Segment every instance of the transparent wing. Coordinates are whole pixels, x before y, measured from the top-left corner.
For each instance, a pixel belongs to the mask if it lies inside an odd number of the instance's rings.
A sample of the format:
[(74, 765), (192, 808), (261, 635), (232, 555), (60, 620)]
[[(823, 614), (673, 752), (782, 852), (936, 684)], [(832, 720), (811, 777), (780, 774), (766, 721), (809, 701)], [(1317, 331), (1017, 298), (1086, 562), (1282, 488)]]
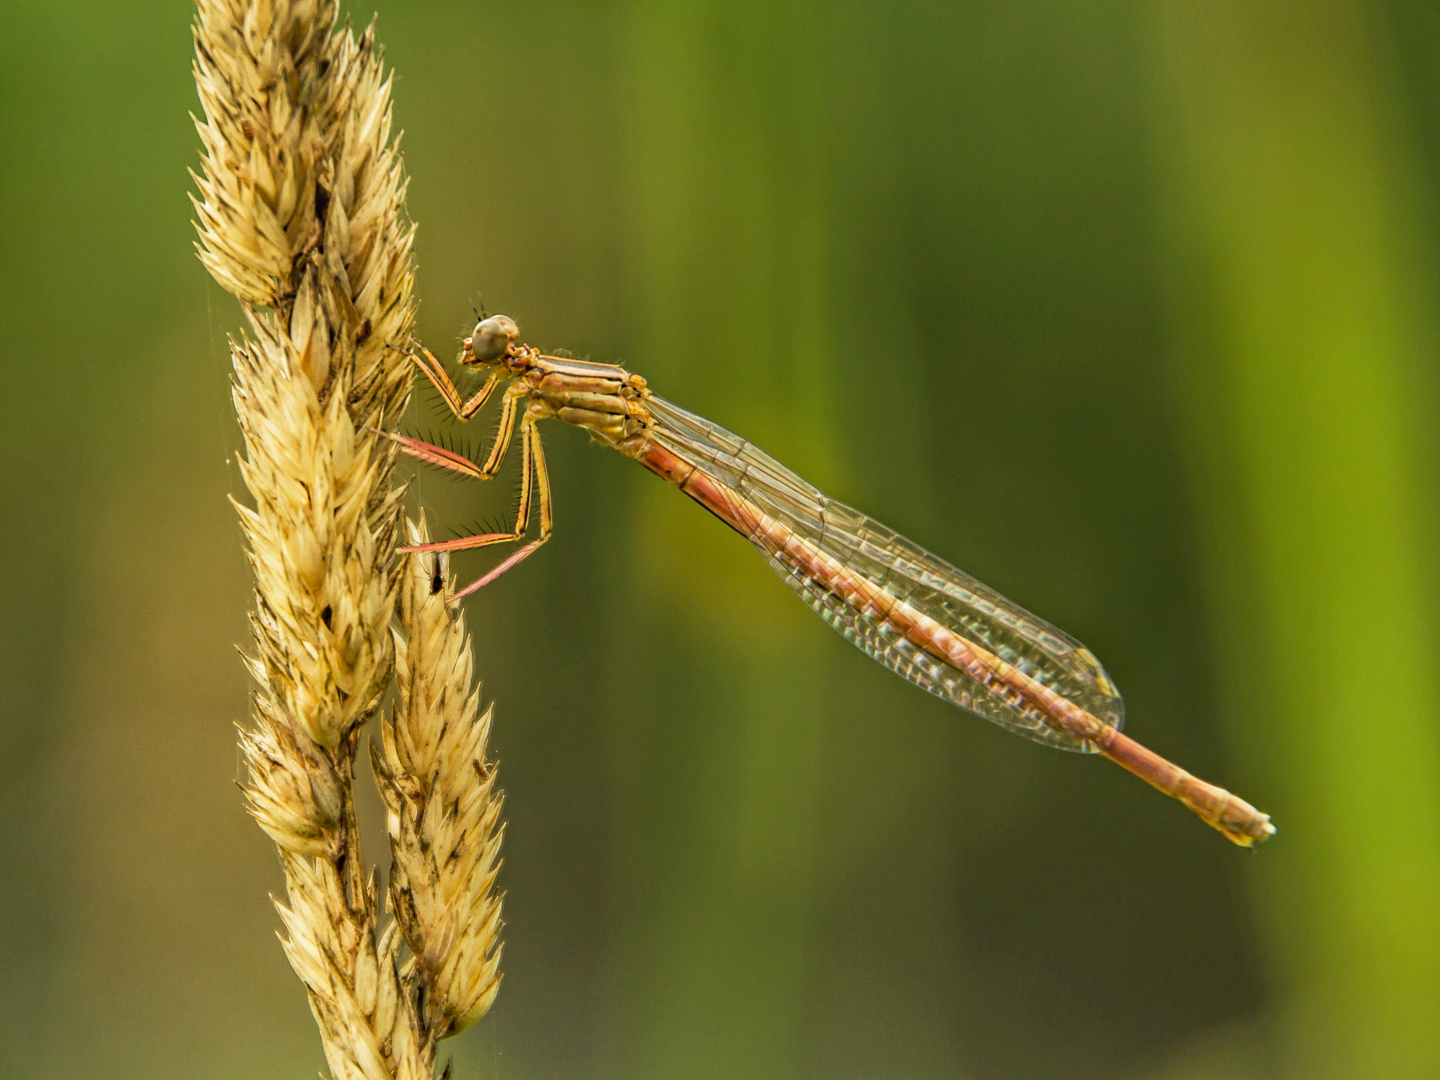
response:
[[(830, 499), (788, 469), (731, 432), (657, 397), (647, 399), (656, 423), (654, 438), (666, 449), (700, 469), (823, 554), (958, 635), (992, 653), (1117, 730), (1124, 724), (1122, 697), (1093, 654), (1079, 642), (943, 560), (854, 509)], [(1032, 703), (993, 692), (964, 671), (942, 661), (909, 640), (898, 628), (856, 607), (815, 579), (802, 562), (762, 530), (747, 533), (780, 575), (830, 626), (868, 655), (921, 688), (1016, 733), (1054, 747), (1080, 752), (1095, 752), (1088, 742), (1055, 730)]]

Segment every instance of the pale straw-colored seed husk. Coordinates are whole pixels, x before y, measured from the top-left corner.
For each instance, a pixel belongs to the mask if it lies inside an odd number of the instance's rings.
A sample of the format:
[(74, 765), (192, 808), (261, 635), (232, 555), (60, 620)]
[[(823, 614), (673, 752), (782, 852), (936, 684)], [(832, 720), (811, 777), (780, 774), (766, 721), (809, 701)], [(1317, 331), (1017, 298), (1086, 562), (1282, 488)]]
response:
[[(394, 428), (410, 395), (410, 364), (394, 346), (408, 341), (414, 319), (412, 228), (404, 214), (404, 178), (391, 132), (390, 83), (369, 29), (358, 38), (338, 25), (335, 0), (197, 0), (195, 75), (204, 115), (197, 123), (204, 148), (196, 209), (200, 260), (244, 304), (249, 333), (232, 347), (235, 404), (246, 447), (240, 470), (255, 507), (237, 505), (255, 578), (252, 727), (240, 736), (250, 775), (244, 787), (251, 814), (279, 847), (288, 893), (280, 908), (286, 954), (307, 988), (335, 1080), (432, 1077), (437, 1040), (485, 1010), (498, 984), (498, 900), (492, 899), (498, 806), (484, 768), (485, 726), (445, 745), (468, 756), (472, 793), (449, 783), (441, 797), (467, 809), (463, 834), (435, 823), (442, 845), (476, 841), (470, 882), (443, 873), (435, 884), (470, 898), (480, 924), (426, 923), (438, 906), (406, 869), (407, 916), (378, 931), (377, 886), (365, 870), (354, 811), (353, 768), (360, 726), (376, 711), (395, 666), (389, 629), (406, 560), (395, 558), (400, 493), (390, 484), (395, 450), (376, 431)], [(423, 781), (391, 769), (386, 791), (410, 790)], [(448, 963), (432, 966), (433, 947), (451, 940)], [(423, 944), (409, 960), (401, 959), (402, 939)], [(486, 806), (479, 826), (467, 815), (478, 805)]]
[[(398, 704), (382, 722), (383, 751), (372, 744), (372, 763), (385, 801), (393, 856), (389, 893), (391, 906), (431, 990), (427, 1003), (431, 1025), (441, 1036), (464, 1029), (487, 1012), (499, 989), (501, 898), (493, 887), (499, 867), (501, 795), (495, 787), (495, 767), (485, 759), (493, 706), (480, 711), (480, 688), (472, 684), (472, 652), (462, 609), (449, 603), (455, 585), (443, 555), (411, 560), (400, 589), (400, 612), (404, 635), (396, 634)], [(429, 539), (424, 520), (409, 526), (411, 544), (422, 544)]]

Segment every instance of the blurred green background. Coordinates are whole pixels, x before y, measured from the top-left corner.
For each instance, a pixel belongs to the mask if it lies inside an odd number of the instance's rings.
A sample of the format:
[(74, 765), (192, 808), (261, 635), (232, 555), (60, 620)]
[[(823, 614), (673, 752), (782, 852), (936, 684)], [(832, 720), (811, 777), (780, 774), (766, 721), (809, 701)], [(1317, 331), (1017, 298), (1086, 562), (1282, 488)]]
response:
[[(543, 553), (470, 602), (507, 796), (505, 985), (493, 1014), (448, 1046), (459, 1078), (1440, 1078), (1440, 803), (1436, 352), (1440, 337), (1440, 11), (1431, 0), (974, 0), (902, 3), (474, 3), (398, 0), (380, 11), (419, 230), (421, 335), (445, 355), (468, 326), (471, 298), (517, 317), (530, 343), (627, 364), (668, 397), (747, 436), (818, 484), (932, 548), (1089, 643), (1125, 692), (1133, 735), (1275, 814), (1279, 838), (1249, 856), (1115, 767), (1035, 747), (941, 704), (865, 660), (804, 609), (746, 543), (640, 469), (559, 425), (548, 434), (558, 532)], [(234, 790), (249, 585), (228, 493), (240, 494), (225, 345), (239, 310), (192, 258), (185, 169), (196, 162), (187, 3), (182, 0), (8, 1), (0, 8), (0, 418), (0, 866), (0, 1075), (310, 1077), (323, 1063), (303, 995), (274, 938), (277, 862)], [(435, 520), (458, 526), (501, 511), (509, 494), (424, 476), (413, 489)], [(420, 397), (412, 426), (437, 419)]]

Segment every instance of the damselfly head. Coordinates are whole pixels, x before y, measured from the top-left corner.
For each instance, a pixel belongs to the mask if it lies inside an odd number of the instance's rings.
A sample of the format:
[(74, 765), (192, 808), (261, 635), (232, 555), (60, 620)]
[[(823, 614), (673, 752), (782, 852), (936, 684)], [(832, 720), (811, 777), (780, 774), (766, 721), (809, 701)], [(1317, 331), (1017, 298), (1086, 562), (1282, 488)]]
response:
[(464, 338), (461, 359), (462, 363), (475, 366), (496, 364), (502, 361), (511, 345), (518, 341), (519, 331), (514, 321), (505, 315), (495, 315), (484, 319), (477, 323), (470, 337)]

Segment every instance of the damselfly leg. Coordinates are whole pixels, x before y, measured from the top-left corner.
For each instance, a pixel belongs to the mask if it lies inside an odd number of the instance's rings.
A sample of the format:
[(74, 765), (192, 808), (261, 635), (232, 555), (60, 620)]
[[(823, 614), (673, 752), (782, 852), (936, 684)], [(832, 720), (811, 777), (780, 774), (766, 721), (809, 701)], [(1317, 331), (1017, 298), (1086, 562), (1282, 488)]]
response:
[[(533, 403), (521, 423), (522, 435), (522, 453), (527, 460), (526, 475), (530, 476), (532, 467), (539, 499), (540, 531), (537, 537), (514, 552), (499, 564), (467, 587), (454, 594), (452, 603), (488, 585), (532, 554), (550, 538), (553, 532), (553, 515), (550, 483), (537, 424), (544, 415)], [(528, 528), (529, 498), (529, 484), (522, 486), (521, 505), (517, 518), (516, 533), (512, 538), (518, 540)]]
[[(452, 602), (482, 588), (525, 559), (549, 539), (553, 531), (552, 493), (537, 421), (546, 414), (532, 402), (520, 422), (522, 461), (521, 486), (514, 529), (506, 533), (489, 533), (397, 548), (403, 554), (449, 552), (474, 549), (522, 539), (528, 530), (532, 496), (538, 496), (541, 524), (540, 535), (513, 553), (490, 571), (453, 596)], [(512, 385), (503, 398), (495, 443), (483, 464), (477, 465), (469, 459), (448, 449), (405, 436), (383, 433), (397, 443), (405, 453), (428, 464), (477, 479), (493, 479), (503, 463), (514, 435), (520, 400), (526, 396), (522, 388)], [(458, 394), (449, 397), (428, 369), (415, 359), (449, 402), (459, 400)], [(453, 392), (453, 385), (437, 363), (439, 375)], [(496, 379), (492, 376), (482, 394), (488, 395)]]
[(420, 346), (420, 357), (410, 350), (404, 350), (411, 360), (426, 376), (439, 393), (449, 409), (462, 420), (468, 421), (485, 405), (503, 377), (503, 372), (498, 368), (492, 371), (480, 390), (469, 399), (462, 402), (461, 395), (439, 360), (428, 349)]

